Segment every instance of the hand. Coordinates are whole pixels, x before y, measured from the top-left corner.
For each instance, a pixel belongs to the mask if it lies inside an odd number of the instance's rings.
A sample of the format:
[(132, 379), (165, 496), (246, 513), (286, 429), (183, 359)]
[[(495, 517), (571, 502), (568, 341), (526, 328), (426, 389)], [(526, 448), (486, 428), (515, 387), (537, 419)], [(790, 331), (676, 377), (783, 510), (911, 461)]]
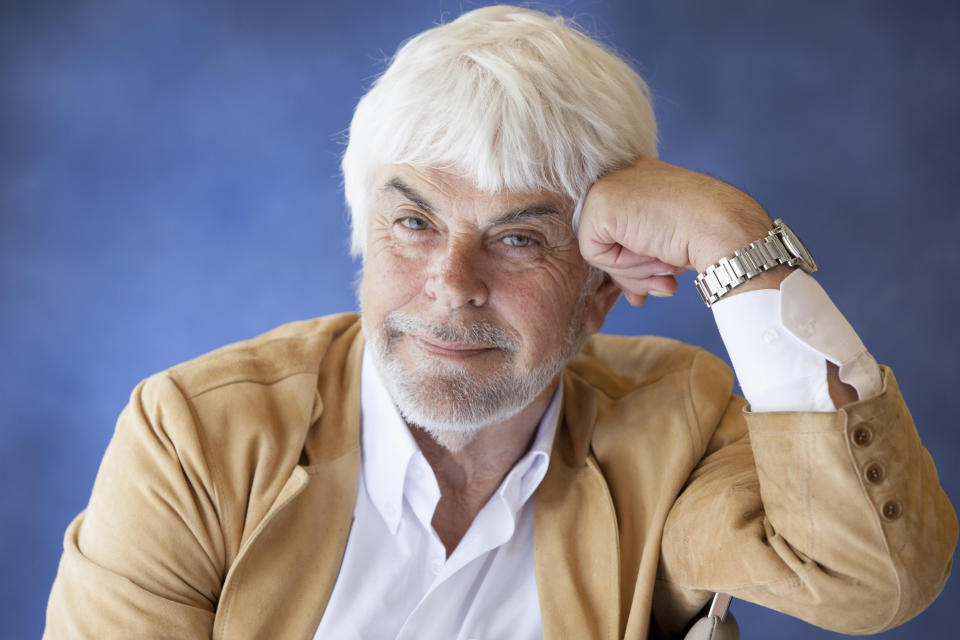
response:
[[(758, 203), (745, 193), (716, 179), (644, 156), (625, 168), (602, 177), (589, 191), (583, 205), (578, 233), (581, 254), (587, 262), (609, 274), (631, 304), (640, 306), (649, 295), (664, 297), (673, 295), (677, 289), (676, 275), (690, 269), (702, 271), (720, 258), (764, 236), (772, 226), (770, 218)], [(737, 292), (764, 287), (776, 288), (789, 270), (778, 267), (738, 287)]]

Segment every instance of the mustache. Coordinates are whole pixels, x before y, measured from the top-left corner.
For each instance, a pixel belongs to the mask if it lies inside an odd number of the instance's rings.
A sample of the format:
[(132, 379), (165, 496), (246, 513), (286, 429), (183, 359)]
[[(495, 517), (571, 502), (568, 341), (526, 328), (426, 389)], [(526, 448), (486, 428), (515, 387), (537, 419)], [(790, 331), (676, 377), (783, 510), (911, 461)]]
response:
[(519, 351), (521, 344), (520, 338), (514, 333), (491, 323), (484, 321), (473, 322), (465, 325), (453, 325), (427, 321), (400, 311), (393, 311), (387, 315), (384, 321), (384, 327), (388, 335), (393, 338), (406, 334), (428, 335), (440, 341), (473, 344), (497, 348), (511, 352)]

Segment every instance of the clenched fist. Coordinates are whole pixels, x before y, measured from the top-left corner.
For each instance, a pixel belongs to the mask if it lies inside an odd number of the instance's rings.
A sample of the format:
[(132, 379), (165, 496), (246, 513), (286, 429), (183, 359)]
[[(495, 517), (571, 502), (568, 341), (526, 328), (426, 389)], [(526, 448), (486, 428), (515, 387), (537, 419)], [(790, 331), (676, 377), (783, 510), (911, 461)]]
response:
[[(702, 271), (722, 257), (764, 236), (772, 226), (771, 219), (757, 202), (745, 193), (714, 178), (644, 156), (625, 168), (602, 177), (589, 191), (582, 207), (578, 233), (581, 254), (588, 263), (608, 273), (632, 305), (641, 305), (649, 295), (664, 297), (673, 295), (677, 289), (675, 275), (690, 269)], [(777, 288), (790, 269), (780, 266), (737, 288), (736, 293), (759, 288)]]

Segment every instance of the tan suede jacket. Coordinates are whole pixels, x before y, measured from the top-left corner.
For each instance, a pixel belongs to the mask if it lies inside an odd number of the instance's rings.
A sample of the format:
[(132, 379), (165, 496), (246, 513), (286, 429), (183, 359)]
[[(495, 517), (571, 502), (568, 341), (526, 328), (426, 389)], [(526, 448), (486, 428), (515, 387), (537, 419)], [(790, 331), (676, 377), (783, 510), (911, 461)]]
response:
[[(717, 589), (846, 634), (878, 632), (915, 616), (936, 597), (949, 573), (958, 524), (890, 373), (884, 369), (882, 394), (831, 413), (749, 413), (732, 391), (732, 374), (721, 361), (697, 348), (658, 338), (594, 337), (564, 373), (564, 408), (547, 475), (535, 495), (535, 567), (545, 638), (643, 638), (677, 633)], [(351, 524), (358, 476), (362, 336), (356, 315), (341, 315), (283, 326), (254, 340), (232, 345), (147, 379), (134, 392), (105, 454), (88, 507), (67, 529), (64, 552), (49, 601), (45, 638), (312, 639), (336, 580)]]

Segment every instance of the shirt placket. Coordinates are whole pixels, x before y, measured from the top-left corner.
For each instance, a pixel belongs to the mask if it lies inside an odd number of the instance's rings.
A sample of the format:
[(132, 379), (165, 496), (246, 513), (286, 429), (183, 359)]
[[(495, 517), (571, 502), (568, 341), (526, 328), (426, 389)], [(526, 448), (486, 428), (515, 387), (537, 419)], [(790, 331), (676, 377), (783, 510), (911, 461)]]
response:
[[(420, 509), (413, 508), (421, 524), (426, 530), (432, 541), (429, 555), (430, 569), (436, 578), (406, 620), (397, 638), (401, 639), (423, 637), (430, 634), (430, 629), (435, 620), (436, 608), (445, 597), (444, 586), (451, 582), (470, 579), (465, 574), (478, 569), (470, 565), (477, 559), (494, 552), (510, 539), (515, 530), (517, 513), (521, 505), (510, 505), (504, 497), (504, 493), (519, 494), (519, 475), (511, 472), (504, 484), (480, 511), (454, 552), (447, 559), (445, 548), (432, 527), (432, 515), (438, 500), (433, 502), (433, 508), (428, 514), (425, 508), (427, 495), (421, 495), (419, 490), (411, 491), (411, 507), (418, 505)], [(427, 470), (434, 486), (436, 482), (431, 470)]]

